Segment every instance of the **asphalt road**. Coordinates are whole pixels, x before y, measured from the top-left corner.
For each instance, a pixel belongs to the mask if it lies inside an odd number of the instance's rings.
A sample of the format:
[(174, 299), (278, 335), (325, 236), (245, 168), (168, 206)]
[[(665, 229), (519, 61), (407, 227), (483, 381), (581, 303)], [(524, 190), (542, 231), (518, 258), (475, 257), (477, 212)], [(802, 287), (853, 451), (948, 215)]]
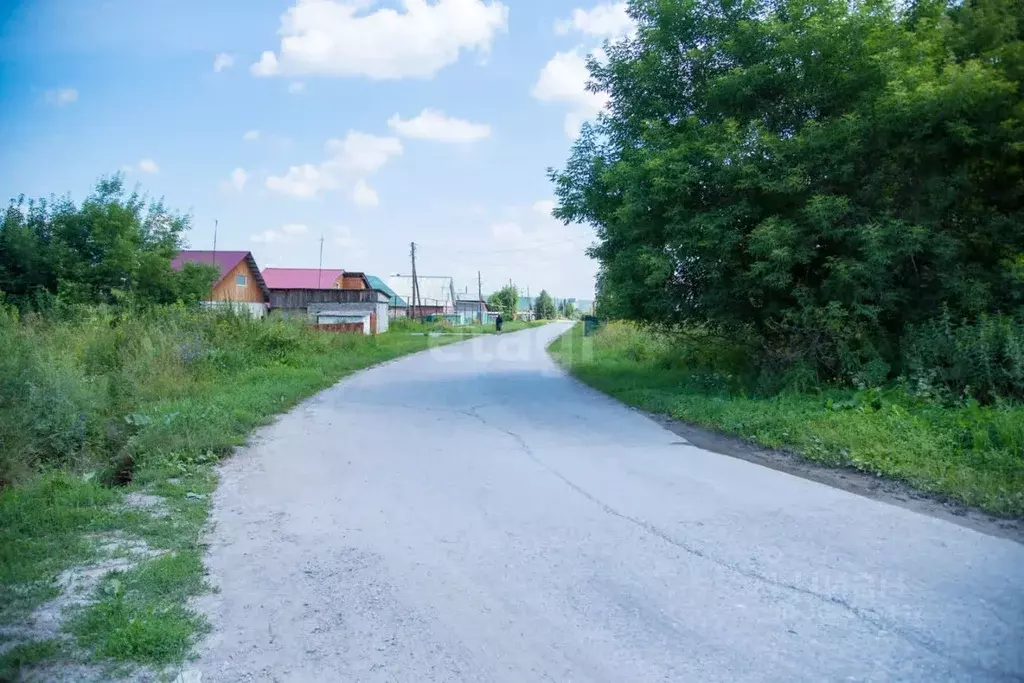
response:
[(606, 682), (689, 681), (1024, 681), (1024, 545), (687, 445), (652, 421), (567, 378), (543, 349), (565, 326), (552, 326), (440, 348), (358, 374), (305, 403), (262, 432), (252, 446), (223, 464), (208, 562), (219, 592), (202, 601), (215, 629), (195, 667), (206, 681), (398, 681)]

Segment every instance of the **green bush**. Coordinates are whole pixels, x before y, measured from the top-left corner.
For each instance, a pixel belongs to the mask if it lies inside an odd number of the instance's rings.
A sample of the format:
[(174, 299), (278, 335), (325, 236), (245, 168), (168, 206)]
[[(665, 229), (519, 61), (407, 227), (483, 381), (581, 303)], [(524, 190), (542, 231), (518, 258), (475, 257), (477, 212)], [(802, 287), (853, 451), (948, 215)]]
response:
[(770, 0), (728, 1), (636, 0), (627, 4), (638, 30), (605, 46), (606, 58), (589, 62), (590, 89), (608, 97), (608, 109), (595, 123), (584, 126), (562, 171), (551, 172), (559, 205), (553, 215), (566, 222), (592, 224), (597, 238), (589, 253), (599, 263), (597, 301), (602, 317), (714, 330), (727, 337), (755, 334), (766, 387), (870, 386), (897, 377), (904, 362), (899, 340), (948, 311), (969, 325), (937, 349), (917, 351), (949, 384), (981, 394), (1019, 395), (1010, 323), (985, 321), (984, 315), (1020, 314), (1024, 291), (1024, 194), (1021, 190), (1024, 144), (1024, 5), (1019, 0), (925, 1)]
[[(939, 401), (920, 386), (892, 383), (884, 387), (817, 386), (814, 392), (782, 391), (766, 384), (768, 376), (748, 361), (750, 344), (699, 333), (661, 330), (613, 321), (592, 336), (584, 338), (579, 325), (550, 349), (578, 378), (630, 404), (735, 435), (772, 448), (783, 448), (825, 465), (853, 467), (872, 474), (902, 480), (918, 488), (1005, 516), (1024, 517), (1024, 403), (1004, 399), (987, 406), (958, 394), (956, 401)], [(936, 357), (951, 361), (948, 371), (953, 374), (958, 362), (988, 363), (993, 348), (1005, 348), (1021, 329), (991, 318), (983, 324), (950, 328), (950, 333), (924, 335), (923, 349), (942, 349), (948, 356), (934, 352), (929, 361), (934, 369)], [(799, 378), (781, 376), (773, 379), (774, 384), (799, 384)], [(1004, 362), (991, 371), (994, 377), (1010, 375)], [(975, 378), (984, 371), (984, 365), (962, 371)], [(931, 373), (933, 395), (938, 375)]]
[[(260, 369), (266, 373), (276, 367), (301, 367), (326, 354), (351, 354), (354, 363), (376, 350), (377, 339), (317, 332), (295, 320), (256, 320), (228, 311), (199, 311), (179, 305), (140, 309), (108, 307), (68, 307), (43, 314), (20, 315), (12, 307), (0, 308), (0, 398), (0, 485), (20, 481), (42, 468), (68, 466), (78, 470), (93, 468), (106, 473), (129, 466), (140, 452), (169, 452), (162, 445), (179, 443), (180, 420), (191, 420), (193, 434), (212, 419), (204, 412), (162, 416), (152, 406), (197, 395), (208, 387)], [(233, 439), (213, 439), (219, 454), (237, 443)]]
[(972, 397), (982, 402), (991, 402), (998, 397), (1024, 399), (1024, 323), (1009, 316), (983, 316), (975, 322), (954, 324), (947, 311), (939, 320), (911, 328), (902, 343), (907, 376), (920, 393), (933, 394), (945, 399)]

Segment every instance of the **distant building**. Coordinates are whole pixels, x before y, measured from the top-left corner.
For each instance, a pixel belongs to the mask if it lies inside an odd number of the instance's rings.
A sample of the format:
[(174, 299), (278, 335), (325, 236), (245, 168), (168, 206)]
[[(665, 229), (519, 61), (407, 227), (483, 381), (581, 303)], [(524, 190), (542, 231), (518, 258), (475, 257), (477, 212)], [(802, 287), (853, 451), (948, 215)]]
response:
[(370, 286), (364, 273), (332, 269), (303, 268), (265, 268), (262, 273), (269, 289), (365, 289)]
[(520, 296), (517, 305), (517, 319), (531, 321), (535, 319), (535, 298)]
[(442, 315), (447, 316), (454, 315), (455, 311), (456, 294), (453, 279), (448, 276), (430, 276), (418, 275), (417, 279), (419, 294), (419, 300), (415, 301), (413, 297), (413, 280), (412, 276), (393, 275), (388, 280), (388, 284), (391, 290), (399, 297), (407, 302), (410, 308), (409, 316), (423, 317), (431, 315)]
[(377, 291), (381, 291), (388, 295), (389, 299), (389, 316), (393, 318), (406, 316), (408, 311), (408, 303), (396, 293), (379, 277), (368, 275), (367, 278), (371, 287)]
[(365, 334), (374, 334), (386, 332), (389, 326), (389, 296), (387, 292), (374, 288), (365, 273), (334, 269), (298, 268), (268, 268), (262, 272), (269, 286), (271, 311), (286, 316), (305, 316), (313, 323), (333, 330), (361, 332)]
[(203, 302), (204, 307), (229, 307), (235, 310), (245, 311), (254, 317), (260, 318), (266, 315), (270, 292), (250, 251), (207, 251), (185, 250), (178, 253), (171, 263), (172, 268), (177, 271), (189, 263), (215, 266), (219, 272), (219, 278), (213, 285), (209, 299)]
[(496, 317), (496, 313), (492, 314), (489, 312), (487, 304), (485, 300), (480, 298), (479, 293), (460, 292), (456, 293), (455, 314), (458, 318), (460, 324), (486, 323)]

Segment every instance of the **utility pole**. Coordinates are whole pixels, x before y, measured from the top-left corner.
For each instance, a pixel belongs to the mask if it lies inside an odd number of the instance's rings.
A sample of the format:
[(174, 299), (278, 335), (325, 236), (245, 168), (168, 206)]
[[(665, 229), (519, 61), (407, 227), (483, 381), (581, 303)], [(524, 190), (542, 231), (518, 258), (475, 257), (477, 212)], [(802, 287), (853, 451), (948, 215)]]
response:
[(416, 247), (415, 242), (411, 242), (410, 245), (411, 265), (412, 273), (412, 300), (410, 303), (410, 311), (414, 320), (416, 316), (417, 301), (419, 296), (418, 279), (416, 269), (416, 263), (415, 259), (416, 255)]
[(323, 250), (324, 238), (322, 234), (320, 241), (319, 259), (318, 272), (318, 289), (322, 289), (322, 264)]
[(482, 283), (481, 274), (478, 270), (478, 303), (480, 310), (480, 322), (482, 325), (485, 321), (485, 305), (483, 301), (482, 294)]

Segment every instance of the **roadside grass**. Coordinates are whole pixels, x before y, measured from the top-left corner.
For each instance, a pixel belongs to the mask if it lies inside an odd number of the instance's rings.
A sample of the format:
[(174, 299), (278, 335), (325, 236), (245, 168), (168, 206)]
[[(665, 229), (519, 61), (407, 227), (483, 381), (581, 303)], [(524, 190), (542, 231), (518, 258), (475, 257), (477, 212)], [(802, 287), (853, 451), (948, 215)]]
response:
[[(229, 315), (167, 310), (127, 316), (107, 311), (81, 312), (71, 321), (1, 319), (0, 336), (11, 342), (22, 366), (0, 363), (8, 387), (0, 391), (0, 438), (21, 450), (4, 452), (1, 473), (6, 484), (0, 492), (0, 653), (4, 667), (30, 667), (59, 656), (87, 663), (165, 666), (183, 662), (207, 624), (187, 607), (188, 598), (207, 590), (202, 563), (202, 535), (216, 481), (213, 465), (245, 442), (252, 430), (352, 372), (411, 353), (455, 341), (399, 332), (370, 337), (319, 332), (288, 321), (252, 321)], [(93, 598), (68, 607), (59, 649), (21, 629), (44, 604), (60, 604), (58, 578), (93, 569), (97, 576), (89, 587)], [(54, 409), (34, 420), (17, 396), (36, 391), (29, 403)], [(131, 494), (146, 498), (154, 507), (131, 505)], [(120, 557), (119, 571), (103, 571)]]
[(201, 592), (206, 588), (200, 551), (196, 548), (168, 554), (141, 564), (130, 571), (109, 573), (99, 586), (100, 601), (74, 615), (68, 625), (68, 631), (76, 637), (78, 645), (91, 649), (96, 657), (122, 662), (132, 662), (159, 666), (181, 661), (187, 656), (196, 638), (206, 632), (207, 626), (204, 619), (186, 606), (188, 598)]
[(577, 325), (551, 344), (548, 351), (578, 379), (628, 404), (689, 423), (718, 430), (770, 448), (789, 450), (815, 463), (833, 467), (848, 467), (904, 482), (920, 490), (1004, 517), (1024, 518), (1024, 406), (1011, 402), (982, 407), (972, 400), (951, 405), (913, 394), (904, 386), (859, 390), (828, 388), (817, 393), (786, 392), (763, 396), (750, 389), (741, 369), (735, 345), (697, 335), (669, 336), (623, 323), (611, 323), (588, 338)]
[[(393, 330), (404, 332), (474, 335), (491, 334), (496, 332), (494, 324), (483, 324), (453, 325), (442, 321), (427, 322), (418, 320), (399, 319), (390, 322)], [(512, 332), (539, 326), (552, 322), (550, 320), (530, 321), (516, 320), (503, 323), (503, 332)]]
[(54, 659), (59, 656), (63, 648), (61, 643), (56, 640), (43, 640), (16, 646), (0, 657), (0, 681), (17, 681), (21, 672), (31, 667)]

